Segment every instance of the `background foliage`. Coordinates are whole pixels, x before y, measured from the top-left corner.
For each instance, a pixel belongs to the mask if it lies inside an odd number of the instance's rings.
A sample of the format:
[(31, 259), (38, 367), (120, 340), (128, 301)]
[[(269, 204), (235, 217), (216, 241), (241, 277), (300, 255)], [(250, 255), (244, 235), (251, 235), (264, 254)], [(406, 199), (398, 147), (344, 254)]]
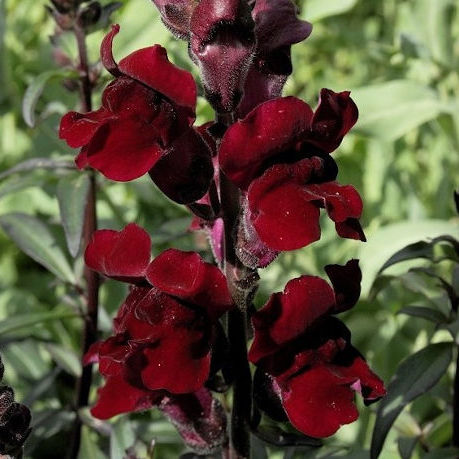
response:
[[(449, 298), (432, 274), (440, 275), (459, 290), (459, 271), (447, 241), (424, 245), (424, 252), (403, 251), (401, 258), (412, 258), (380, 270), (391, 256), (411, 243), (447, 234), (459, 238), (453, 191), (459, 181), (459, 6), (456, 0), (298, 0), (301, 16), (314, 24), (312, 37), (293, 48), (294, 70), (285, 91), (315, 105), (321, 86), (338, 91), (350, 89), (360, 111), (360, 121), (336, 154), (340, 170), (340, 183), (354, 183), (366, 202), (363, 223), (369, 243), (337, 240), (324, 220), (322, 241), (299, 251), (282, 254), (279, 261), (262, 273), (262, 287), (255, 302), (262, 305), (270, 291), (282, 289), (288, 279), (303, 273), (323, 274), (323, 266), (359, 256), (364, 275), (362, 299), (346, 319), (357, 347), (368, 357), (373, 369), (388, 383), (403, 359), (426, 347), (429, 343), (452, 342), (456, 334), (455, 315), (450, 313)], [(72, 284), (81, 283), (82, 263), (77, 253), (78, 218), (85, 191), (84, 181), (69, 168), (74, 154), (56, 137), (60, 115), (78, 106), (76, 94), (68, 91), (62, 83), (72, 72), (56, 69), (48, 38), (54, 27), (42, 3), (35, 0), (0, 0), (0, 227), (0, 346), (6, 369), (5, 381), (16, 389), (17, 399), (32, 408), (34, 429), (26, 447), (26, 457), (41, 458), (62, 457), (72, 419), (73, 380), (80, 372), (79, 356), (80, 310), (81, 306)], [(430, 347), (407, 368), (399, 368), (398, 378), (413, 377), (413, 368), (424, 369), (413, 382), (421, 395), (437, 381), (433, 389), (413, 402), (394, 399), (399, 410), (407, 405), (389, 431), (380, 458), (458, 457), (450, 447), (453, 367), (450, 363), (452, 345)], [(151, 232), (155, 253), (171, 245), (184, 249), (198, 248), (210, 259), (205, 240), (186, 232), (191, 218), (185, 209), (169, 201), (145, 178), (125, 184), (111, 183), (98, 175), (100, 227), (117, 229), (134, 220)], [(177, 457), (182, 451), (181, 440), (170, 425), (153, 412), (102, 423), (83, 413), (86, 421), (81, 458), (122, 458), (126, 447), (134, 447), (140, 457), (149, 457), (154, 439), (155, 458)], [(192, 71), (185, 44), (172, 38), (160, 21), (157, 12), (147, 0), (126, 0), (112, 18), (122, 25), (114, 47), (118, 59), (136, 49), (157, 42), (167, 47), (172, 61)], [(368, 458), (377, 407), (362, 409), (359, 421), (344, 428), (320, 450), (289, 448), (284, 452), (255, 442), (256, 458), (335, 457)], [(109, 332), (113, 315), (124, 295), (122, 284), (108, 281), (102, 287), (101, 332)], [(88, 37), (91, 58), (95, 63), (103, 31), (98, 31)], [(198, 122), (212, 118), (212, 110), (200, 99)], [(72, 36), (62, 38), (61, 47), (72, 56), (77, 55)], [(23, 161), (22, 168), (10, 169)], [(70, 215), (59, 212), (70, 208)]]

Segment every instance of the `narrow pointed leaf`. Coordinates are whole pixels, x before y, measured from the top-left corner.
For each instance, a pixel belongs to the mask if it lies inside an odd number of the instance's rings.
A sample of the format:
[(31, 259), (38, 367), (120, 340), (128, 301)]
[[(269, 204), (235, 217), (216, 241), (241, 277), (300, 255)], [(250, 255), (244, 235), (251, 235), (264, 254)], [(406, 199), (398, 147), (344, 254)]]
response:
[(11, 213), (0, 216), (0, 226), (11, 239), (17, 244), (19, 248), (36, 261), (41, 264), (60, 279), (67, 282), (76, 283), (75, 275), (70, 266), (63, 252), (57, 243), (54, 237), (46, 225), (35, 217), (26, 214), (18, 213)]
[(76, 258), (80, 248), (84, 224), (84, 217), (85, 209), (90, 188), (90, 180), (88, 174), (79, 174), (77, 175), (70, 175), (62, 178), (57, 185), (57, 196), (61, 218), (65, 233), (68, 248), (71, 255)]
[(451, 361), (453, 343), (445, 342), (429, 345), (425, 348), (410, 356), (401, 363), (387, 389), (387, 396), (383, 398), (378, 407), (376, 420), (371, 445), (371, 459), (378, 458), (383, 446), (386, 437), (394, 421), (406, 405), (425, 393), (437, 384), (440, 379), (445, 373)]
[(28, 126), (33, 127), (35, 126), (35, 118), (36, 120), (35, 111), (36, 105), (47, 83), (54, 78), (68, 78), (74, 76), (78, 76), (76, 72), (64, 69), (54, 69), (42, 73), (35, 78), (28, 87), (23, 98), (22, 111), (24, 120)]
[(75, 313), (66, 309), (56, 309), (52, 311), (48, 311), (15, 315), (7, 318), (0, 321), (0, 335), (5, 335), (14, 332), (23, 328), (29, 328), (35, 325), (41, 325), (47, 322), (51, 321), (78, 317)]

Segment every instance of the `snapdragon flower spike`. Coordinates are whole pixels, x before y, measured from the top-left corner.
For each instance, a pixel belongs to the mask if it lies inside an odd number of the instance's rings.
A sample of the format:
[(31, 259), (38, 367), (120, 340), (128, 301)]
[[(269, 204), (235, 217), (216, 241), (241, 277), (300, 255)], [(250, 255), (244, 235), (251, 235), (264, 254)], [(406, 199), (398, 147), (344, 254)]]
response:
[[(209, 152), (205, 143), (191, 125), (195, 119), (196, 85), (190, 73), (180, 69), (169, 62), (165, 49), (158, 45), (135, 51), (117, 63), (113, 58), (112, 45), (114, 37), (120, 30), (116, 24), (103, 40), (101, 47), (101, 58), (105, 68), (116, 78), (106, 88), (102, 97), (102, 108), (88, 113), (69, 112), (62, 118), (59, 135), (73, 148), (82, 148), (75, 162), (80, 169), (89, 166), (103, 173), (107, 178), (118, 181), (129, 181), (139, 177), (150, 171), (161, 190), (172, 199), (182, 203), (197, 200), (207, 191), (213, 171)], [(180, 171), (176, 176), (170, 174), (165, 178), (156, 180), (155, 167), (162, 167), (163, 161)]]
[[(292, 425), (305, 434), (314, 437), (326, 437), (335, 433), (341, 425), (351, 423), (357, 419), (358, 413), (354, 404), (354, 392), (360, 392), (366, 404), (378, 401), (385, 393), (383, 382), (370, 370), (362, 356), (351, 344), (349, 330), (333, 315), (353, 306), (359, 297), (361, 275), (357, 260), (352, 260), (344, 266), (331, 265), (326, 268), (335, 290), (324, 280), (318, 277), (304, 275), (288, 282), (283, 293), (274, 293), (263, 308), (253, 315), (252, 320), (255, 331), (255, 337), (249, 353), (249, 359), (257, 366), (258, 380), (265, 381), (261, 391), (266, 393), (255, 396), (258, 401), (271, 400), (266, 407), (260, 405), (260, 409), (272, 409), (279, 418), (277, 406), (272, 400), (273, 396), (277, 397)], [(342, 282), (346, 277), (350, 281), (347, 285)]]
[(342, 237), (365, 240), (358, 220), (362, 211), (362, 202), (356, 190), (351, 186), (342, 186), (335, 182), (338, 167), (329, 154), (340, 144), (343, 137), (357, 120), (357, 109), (348, 92), (338, 93), (323, 88), (319, 105), (314, 113), (307, 103), (293, 97), (273, 99), (258, 106), (243, 119), (230, 126), (221, 142), (219, 156), (221, 170), (243, 191), (247, 201), (248, 217), (263, 244), (275, 251), (293, 250), (303, 247), (320, 238), (319, 209), (324, 207), (335, 224), (337, 232)]
[(190, 55), (200, 69), (203, 83), (207, 98), (217, 112), (232, 112), (238, 104), (242, 96), (245, 78), (255, 46), (254, 25), (249, 7), (246, 0), (200, 0), (193, 12), (190, 24)]
[(256, 47), (253, 59), (248, 72), (244, 88), (244, 95), (238, 109), (239, 117), (243, 117), (257, 105), (270, 99), (280, 97), (285, 83), (292, 70), (292, 66), (290, 52), (291, 46), (304, 40), (311, 34), (312, 25), (305, 21), (298, 19), (296, 7), (291, 0), (252, 0), (252, 14), (255, 24)]
[(96, 231), (85, 253), (85, 260), (88, 266), (106, 276), (137, 284), (131, 290), (114, 320), (114, 336), (94, 346), (88, 356), (89, 361), (97, 359), (100, 371), (107, 379), (112, 376), (123, 377), (126, 384), (150, 390), (165, 390), (174, 394), (193, 393), (203, 387), (209, 375), (211, 359), (211, 351), (215, 333), (214, 325), (221, 315), (234, 307), (224, 276), (218, 268), (203, 261), (199, 254), (172, 249), (167, 250), (150, 262), (150, 242), (147, 232), (134, 224), (130, 224), (120, 232), (104, 230)]

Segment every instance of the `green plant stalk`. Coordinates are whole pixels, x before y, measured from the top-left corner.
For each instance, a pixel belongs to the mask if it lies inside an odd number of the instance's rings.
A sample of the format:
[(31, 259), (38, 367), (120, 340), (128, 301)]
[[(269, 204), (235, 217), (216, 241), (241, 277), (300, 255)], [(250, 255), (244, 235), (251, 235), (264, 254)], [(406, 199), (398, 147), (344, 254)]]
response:
[[(84, 324), (82, 342), (82, 357), (87, 352), (89, 348), (97, 339), (98, 317), (99, 277), (97, 273), (85, 266), (84, 275), (86, 283), (86, 313), (84, 317)], [(88, 405), (89, 396), (92, 380), (92, 365), (82, 366), (82, 373), (76, 384), (76, 395), (75, 406), (76, 416), (72, 432), (71, 445), (68, 455), (70, 459), (76, 459), (80, 448), (82, 423), (78, 413), (81, 408)], [(86, 43), (86, 35), (84, 29), (76, 23), (74, 27), (74, 31), (79, 53), (81, 77), (80, 82), (80, 94), (82, 109), (85, 113), (92, 110), (92, 85), (89, 76), (89, 67)], [(87, 245), (97, 227), (96, 196), (96, 185), (95, 174), (91, 171), (90, 178), (90, 188), (87, 200), (84, 219), (83, 246)]]

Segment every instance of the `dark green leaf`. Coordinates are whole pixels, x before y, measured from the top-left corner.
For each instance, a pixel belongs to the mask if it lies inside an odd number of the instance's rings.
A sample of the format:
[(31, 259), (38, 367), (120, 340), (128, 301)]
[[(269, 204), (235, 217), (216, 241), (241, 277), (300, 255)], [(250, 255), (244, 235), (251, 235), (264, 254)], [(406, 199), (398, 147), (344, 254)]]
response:
[(380, 269), (379, 272), (383, 271), (394, 264), (409, 260), (416, 258), (431, 258), (433, 254), (433, 249), (432, 244), (426, 241), (420, 241), (413, 244), (408, 245), (401, 250), (397, 252), (388, 259), (383, 265)]
[(415, 447), (418, 441), (418, 437), (399, 437), (398, 442), (398, 450), (400, 455), (402, 459), (410, 459), (413, 453)]
[(430, 451), (423, 456), (422, 459), (457, 459), (459, 456), (459, 448), (449, 447), (451, 448), (445, 448), (435, 449), (431, 451)]
[(20, 213), (11, 213), (0, 216), (0, 226), (7, 234), (19, 247), (23, 251), (37, 262), (41, 264), (58, 277), (64, 281), (72, 283), (76, 282), (75, 275), (70, 266), (64, 254), (46, 225), (35, 217)]
[(380, 403), (378, 407), (376, 420), (371, 445), (371, 458), (374, 459), (378, 457), (382, 449), (387, 434), (396, 418), (406, 405), (435, 386), (446, 371), (451, 361), (453, 343), (444, 342), (440, 343), (432, 344), (410, 356), (403, 361), (398, 368), (394, 377), (391, 381), (387, 389), (387, 395)]
[(28, 87), (24, 95), (22, 106), (22, 111), (23, 117), (27, 125), (31, 127), (35, 127), (35, 107), (47, 83), (54, 78), (66, 78), (78, 76), (76, 72), (64, 69), (52, 69), (44, 72), (37, 76)]
[(439, 324), (447, 322), (448, 318), (443, 314), (439, 311), (431, 308), (421, 306), (417, 306), (413, 305), (414, 306), (407, 306), (402, 308), (397, 312), (400, 314), (405, 314), (411, 316), (422, 318)]
[(362, 283), (362, 296), (366, 296), (382, 266), (397, 252), (409, 245), (419, 242), (421, 240), (426, 240), (438, 237), (447, 234), (459, 239), (459, 226), (454, 222), (433, 219), (427, 220), (411, 221), (393, 224), (381, 228), (374, 233), (368, 236), (368, 242), (362, 246), (359, 257), (361, 264), (363, 276)]
[(90, 179), (88, 175), (80, 172), (78, 175), (68, 175), (60, 180), (57, 187), (57, 195), (60, 213), (70, 254), (74, 257), (77, 256), (80, 247), (84, 224), (84, 215), (88, 196), (90, 189)]

